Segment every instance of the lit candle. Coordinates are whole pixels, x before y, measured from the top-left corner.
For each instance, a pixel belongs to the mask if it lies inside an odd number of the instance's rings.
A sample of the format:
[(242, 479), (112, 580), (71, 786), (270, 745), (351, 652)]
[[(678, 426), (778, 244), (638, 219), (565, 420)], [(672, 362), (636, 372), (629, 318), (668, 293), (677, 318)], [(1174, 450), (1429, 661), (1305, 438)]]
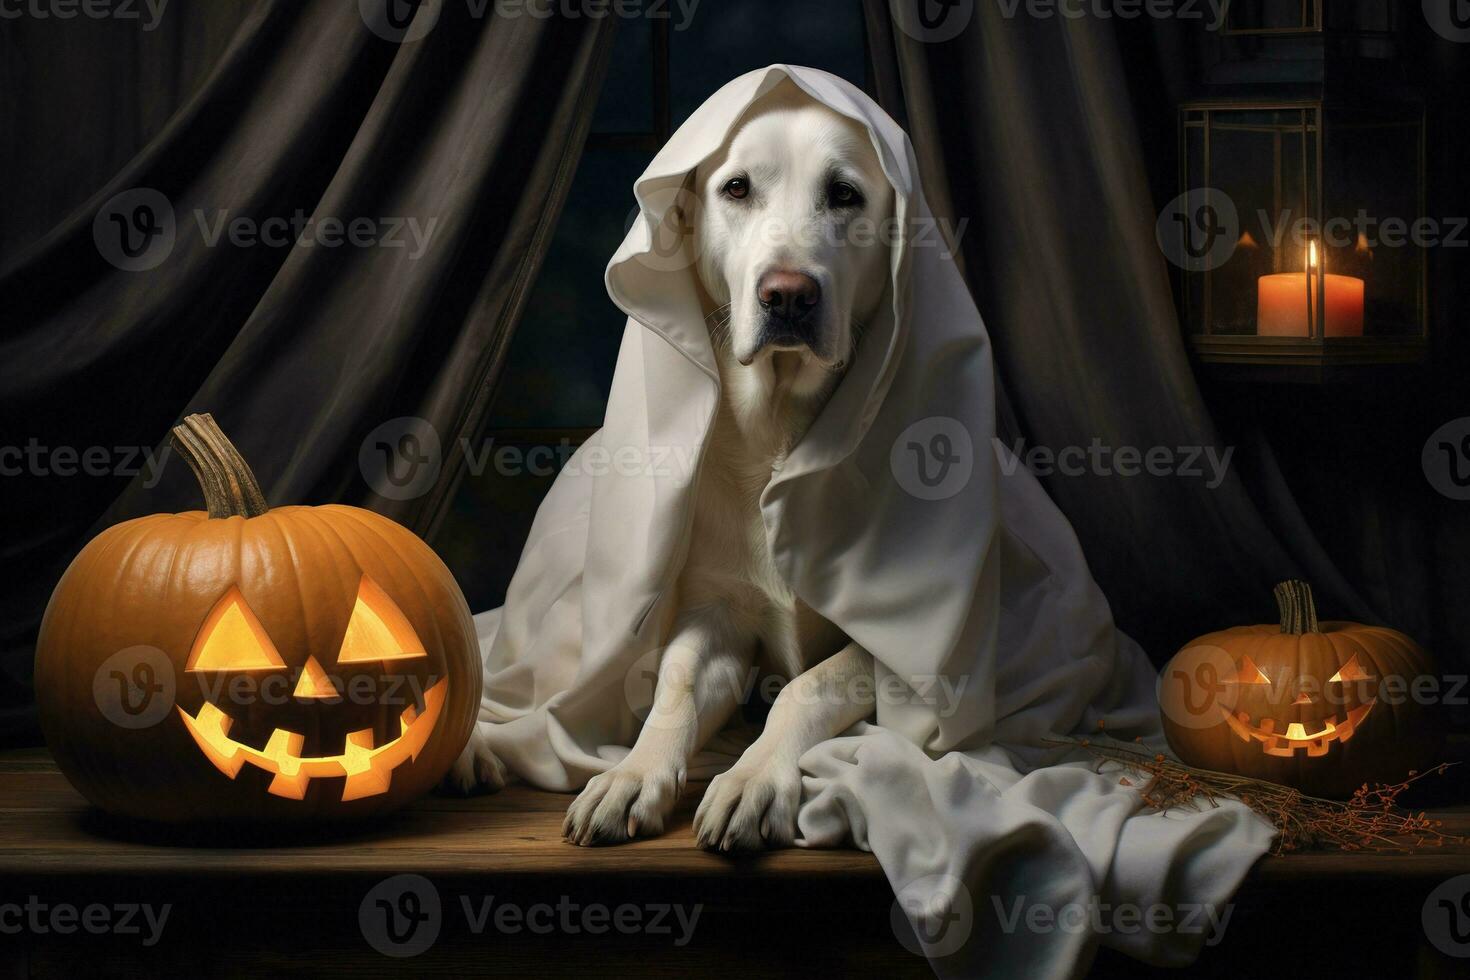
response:
[[(1258, 282), (1258, 308), (1257, 335), (1264, 336), (1309, 337), (1310, 313), (1316, 313), (1318, 264), (1316, 242), (1311, 242), (1305, 273), (1274, 274), (1261, 277)], [(1364, 279), (1325, 273), (1325, 304), (1324, 335), (1330, 337), (1362, 336), (1364, 331), (1364, 307), (1365, 285)]]

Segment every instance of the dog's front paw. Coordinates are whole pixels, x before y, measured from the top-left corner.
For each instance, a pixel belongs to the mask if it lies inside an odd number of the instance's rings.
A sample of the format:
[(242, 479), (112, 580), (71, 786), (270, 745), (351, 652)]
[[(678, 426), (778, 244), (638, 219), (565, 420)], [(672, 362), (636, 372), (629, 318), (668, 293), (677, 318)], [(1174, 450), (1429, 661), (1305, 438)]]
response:
[(685, 784), (685, 772), (663, 765), (642, 765), (629, 757), (610, 770), (592, 777), (568, 810), (563, 825), (563, 838), (579, 846), (597, 846), (623, 843), (635, 838), (655, 836), (663, 832), (666, 819), (672, 811)]
[(443, 785), (446, 790), (463, 795), (469, 795), (478, 791), (494, 792), (503, 788), (508, 780), (508, 771), (505, 766), (491, 750), (477, 728), (472, 733), (468, 743), (454, 764)]
[(733, 768), (715, 778), (707, 789), (694, 817), (694, 828), (698, 845), (702, 848), (727, 852), (792, 846), (796, 835), (796, 824), (801, 792), (801, 774), (796, 762), (777, 752), (767, 752), (757, 743), (748, 749)]

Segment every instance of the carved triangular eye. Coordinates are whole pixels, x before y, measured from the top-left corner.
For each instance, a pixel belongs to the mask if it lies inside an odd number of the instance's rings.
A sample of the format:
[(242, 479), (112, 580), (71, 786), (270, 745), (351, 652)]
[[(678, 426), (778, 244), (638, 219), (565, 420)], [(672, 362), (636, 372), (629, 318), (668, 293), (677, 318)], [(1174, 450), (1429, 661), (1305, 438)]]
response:
[(1237, 683), (1257, 685), (1263, 684), (1267, 685), (1271, 683), (1270, 678), (1253, 662), (1249, 656), (1242, 656), (1236, 679)]
[(1365, 680), (1371, 677), (1358, 665), (1358, 658), (1356, 654), (1329, 679), (1329, 683), (1351, 683)]
[(426, 652), (414, 629), (396, 604), (376, 583), (364, 575), (360, 583), (357, 597), (337, 659), (338, 664), (410, 659), (427, 656)]
[(216, 603), (199, 630), (184, 669), (191, 671), (280, 669), (285, 666), (271, 639), (251, 609), (237, 586), (233, 587)]

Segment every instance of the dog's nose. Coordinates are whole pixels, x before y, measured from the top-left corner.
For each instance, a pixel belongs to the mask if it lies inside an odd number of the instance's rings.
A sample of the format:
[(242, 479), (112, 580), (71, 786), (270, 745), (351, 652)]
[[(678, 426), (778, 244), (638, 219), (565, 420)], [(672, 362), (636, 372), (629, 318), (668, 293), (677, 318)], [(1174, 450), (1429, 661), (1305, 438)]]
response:
[(774, 271), (766, 274), (759, 281), (757, 291), (761, 306), (775, 317), (794, 323), (802, 320), (816, 307), (820, 299), (821, 291), (818, 282), (806, 274), (790, 271)]

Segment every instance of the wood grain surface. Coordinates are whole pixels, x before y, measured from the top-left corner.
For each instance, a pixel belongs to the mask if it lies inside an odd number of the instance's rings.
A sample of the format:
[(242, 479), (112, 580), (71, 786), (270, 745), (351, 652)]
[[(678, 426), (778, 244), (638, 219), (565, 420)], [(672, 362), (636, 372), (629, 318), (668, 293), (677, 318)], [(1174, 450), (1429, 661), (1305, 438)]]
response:
[[(0, 936), (0, 977), (155, 976), (173, 975), (358, 977), (540, 975), (770, 977), (826, 976), (923, 977), (934, 975), (897, 937), (892, 891), (873, 856), (853, 850), (790, 850), (737, 859), (704, 853), (694, 846), (689, 822), (703, 787), (691, 786), (667, 835), (629, 845), (581, 850), (560, 840), (560, 824), (571, 797), (514, 786), (494, 796), (422, 799), (396, 818), (367, 827), (263, 838), (230, 832), (207, 835), (118, 824), (86, 805), (42, 750), (0, 753), (0, 904), (35, 898), (44, 903), (168, 903), (173, 910), (165, 941), (146, 949), (134, 938), (27, 931)], [(1426, 944), (1419, 911), (1436, 883), (1470, 871), (1470, 847), (1458, 845), (1416, 854), (1309, 854), (1262, 858), (1232, 905), (1233, 916), (1223, 942), (1205, 950), (1190, 977), (1254, 978), (1267, 950), (1272, 975), (1401, 975), (1432, 979), (1470, 974)], [(504, 932), (474, 927), (468, 910), (486, 901), (651, 908), (672, 903), (701, 910), (695, 941), (683, 946), (667, 933)], [(387, 877), (418, 874), (432, 881), (444, 906), (445, 929), (431, 949), (411, 960), (391, 959), (368, 947), (362, 922), (365, 896)], [(1104, 950), (1091, 967), (1090, 978), (1179, 976)], [(1447, 832), (1470, 834), (1470, 810), (1440, 811)]]

